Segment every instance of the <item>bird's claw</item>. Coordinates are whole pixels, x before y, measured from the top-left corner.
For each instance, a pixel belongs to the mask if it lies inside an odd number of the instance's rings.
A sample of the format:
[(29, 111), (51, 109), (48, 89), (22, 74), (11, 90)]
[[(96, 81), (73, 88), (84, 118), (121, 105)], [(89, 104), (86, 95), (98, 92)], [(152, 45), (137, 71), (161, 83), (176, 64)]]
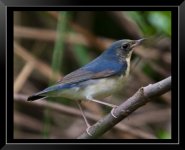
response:
[(113, 109), (111, 110), (111, 114), (114, 118), (118, 118), (115, 114), (114, 116), (114, 111), (116, 107), (117, 109), (117, 106), (113, 107)]
[(89, 131), (89, 130), (91, 127), (92, 126), (88, 126), (86, 130), (86, 131), (89, 136), (93, 136), (92, 135)]

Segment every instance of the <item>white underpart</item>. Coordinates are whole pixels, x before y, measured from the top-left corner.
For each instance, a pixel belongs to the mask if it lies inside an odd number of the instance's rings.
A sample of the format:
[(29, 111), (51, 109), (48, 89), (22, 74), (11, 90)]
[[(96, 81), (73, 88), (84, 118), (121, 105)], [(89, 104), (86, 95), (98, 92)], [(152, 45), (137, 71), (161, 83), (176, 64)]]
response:
[(60, 92), (55, 93), (56, 96), (56, 94), (60, 97), (65, 97), (74, 100), (87, 100), (87, 97), (91, 97), (95, 99), (102, 99), (113, 94), (115, 92), (121, 89), (124, 83), (125, 76), (121, 75), (121, 76), (105, 78), (101, 79), (92, 80), (86, 81), (86, 85), (89, 82), (88, 86), (78, 86), (78, 84), (77, 83), (77, 87), (72, 88), (60, 91)]
[(125, 76), (128, 76), (130, 71), (130, 57), (128, 58), (126, 58), (127, 64), (127, 69), (125, 74), (127, 75)]

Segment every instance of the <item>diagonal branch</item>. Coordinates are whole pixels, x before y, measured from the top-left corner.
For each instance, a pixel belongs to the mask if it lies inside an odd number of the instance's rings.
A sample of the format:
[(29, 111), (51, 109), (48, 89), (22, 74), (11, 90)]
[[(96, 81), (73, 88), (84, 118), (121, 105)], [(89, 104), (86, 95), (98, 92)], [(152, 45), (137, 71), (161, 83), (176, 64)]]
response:
[(167, 92), (171, 89), (171, 76), (161, 81), (154, 84), (151, 84), (145, 87), (140, 88), (134, 95), (120, 105), (114, 110), (114, 115), (118, 118), (113, 117), (110, 113), (106, 116), (100, 120), (89, 129), (89, 134), (90, 132), (91, 136), (85, 132), (77, 138), (80, 139), (90, 139), (97, 138), (104, 134), (106, 132), (110, 130), (110, 129), (137, 109), (146, 104), (148, 102), (153, 100), (151, 98), (161, 95)]

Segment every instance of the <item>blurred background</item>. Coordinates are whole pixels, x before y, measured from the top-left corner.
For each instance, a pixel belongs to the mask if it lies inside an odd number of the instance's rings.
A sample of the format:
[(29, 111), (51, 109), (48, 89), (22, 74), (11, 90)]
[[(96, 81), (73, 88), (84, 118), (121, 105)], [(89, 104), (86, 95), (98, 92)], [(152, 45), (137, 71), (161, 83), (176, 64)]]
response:
[[(26, 102), (27, 97), (55, 83), (65, 75), (86, 64), (102, 53), (113, 41), (123, 39), (138, 39), (144, 37), (150, 37), (149, 42), (142, 46), (136, 48), (132, 57), (132, 62), (130, 75), (124, 87), (121, 92), (113, 96), (106, 98), (105, 101), (118, 105), (131, 96), (141, 87), (161, 80), (171, 75), (171, 12), (165, 11), (106, 11), (102, 12), (94, 11), (36, 11), (20, 11), (14, 12), (14, 139), (41, 139), (45, 138), (52, 139), (67, 139), (76, 138), (85, 131), (86, 127), (77, 105), (74, 101), (63, 98), (49, 98), (32, 102)], [(100, 138), (107, 139), (171, 139), (171, 92), (168, 92), (132, 113), (129, 117), (123, 120)], [(82, 104), (89, 122), (93, 124), (110, 112), (110, 108), (91, 102), (83, 102)]]

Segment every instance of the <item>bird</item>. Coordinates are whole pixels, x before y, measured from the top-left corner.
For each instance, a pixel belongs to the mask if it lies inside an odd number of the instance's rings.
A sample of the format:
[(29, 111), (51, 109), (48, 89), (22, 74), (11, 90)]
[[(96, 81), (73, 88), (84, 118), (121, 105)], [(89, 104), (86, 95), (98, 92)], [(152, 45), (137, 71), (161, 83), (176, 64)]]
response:
[(142, 43), (146, 39), (144, 38), (137, 40), (124, 39), (113, 42), (103, 53), (93, 60), (87, 64), (76, 70), (70, 73), (65, 76), (55, 84), (46, 88), (43, 90), (28, 97), (27, 101), (32, 101), (49, 97), (62, 97), (70, 99), (76, 101), (79, 107), (83, 117), (87, 126), (86, 132), (90, 134), (88, 131), (91, 126), (90, 125), (86, 118), (82, 108), (80, 104), (83, 101), (92, 101), (104, 105), (108, 106), (113, 108), (111, 112), (112, 116), (116, 118), (113, 110), (118, 106), (113, 104), (112, 104), (99, 100), (107, 97), (112, 95), (122, 88), (126, 79), (129, 75), (130, 69), (130, 64), (131, 58), (134, 48)]

